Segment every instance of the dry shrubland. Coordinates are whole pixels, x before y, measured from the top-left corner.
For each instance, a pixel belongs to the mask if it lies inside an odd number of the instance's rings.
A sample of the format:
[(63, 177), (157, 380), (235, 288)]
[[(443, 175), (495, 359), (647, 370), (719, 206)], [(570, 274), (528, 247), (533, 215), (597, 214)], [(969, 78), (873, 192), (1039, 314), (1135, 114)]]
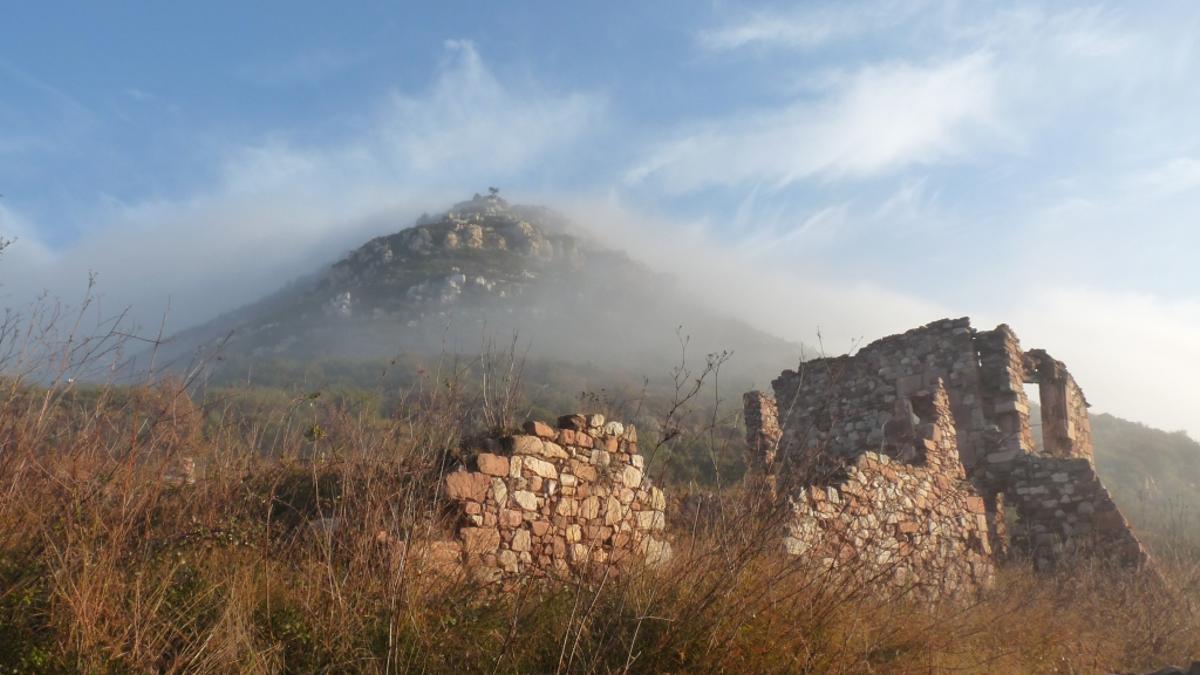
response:
[[(454, 526), (438, 493), (440, 478), (470, 439), (513, 423), (512, 378), (469, 385), (455, 366), (425, 374), (386, 416), (371, 414), (341, 398), (228, 390), (195, 393), (195, 380), (167, 380), (148, 385), (80, 388), (66, 375), (102, 350), (66, 357), (60, 378), (6, 378), (0, 400), (0, 668), (7, 672), (377, 672), (1065, 672), (1145, 671), (1200, 656), (1200, 624), (1193, 605), (1200, 597), (1200, 522), (1193, 513), (1176, 513), (1152, 538), (1167, 584), (1085, 563), (1036, 575), (1020, 560), (1006, 566), (994, 588), (977, 597), (935, 604), (849, 587), (782, 553), (769, 522), (730, 498), (713, 518), (669, 514), (676, 556), (667, 566), (587, 581), (519, 583), (505, 589), (481, 587), (429, 559), (427, 543), (448, 536)], [(667, 423), (663, 447), (693, 431)], [(700, 396), (675, 403), (703, 406)]]

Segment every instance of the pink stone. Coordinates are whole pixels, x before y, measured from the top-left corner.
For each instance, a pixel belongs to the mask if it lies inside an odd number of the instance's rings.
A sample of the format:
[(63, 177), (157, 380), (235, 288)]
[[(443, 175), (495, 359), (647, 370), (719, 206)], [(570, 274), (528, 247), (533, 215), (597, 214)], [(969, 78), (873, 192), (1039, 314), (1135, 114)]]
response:
[(457, 471), (447, 475), (446, 480), (447, 495), (452, 499), (482, 502), (486, 498), (487, 492), (491, 484), (491, 479), (486, 474), (475, 472)]
[(501, 477), (507, 475), (509, 471), (509, 461), (507, 457), (486, 453), (481, 453), (478, 457), (478, 464), (480, 472), (488, 475)]

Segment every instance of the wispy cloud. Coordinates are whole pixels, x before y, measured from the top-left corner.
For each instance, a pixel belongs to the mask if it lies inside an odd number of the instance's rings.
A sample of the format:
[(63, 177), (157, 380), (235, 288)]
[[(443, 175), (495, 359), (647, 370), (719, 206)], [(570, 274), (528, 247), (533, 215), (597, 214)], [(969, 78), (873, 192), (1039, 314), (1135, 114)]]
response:
[(697, 36), (698, 42), (708, 49), (720, 51), (741, 48), (750, 45), (781, 45), (795, 47), (813, 47), (822, 44), (834, 34), (836, 28), (828, 16), (786, 17), (777, 14), (759, 11), (741, 18), (735, 23), (701, 31)]
[(311, 48), (285, 58), (268, 61), (262, 61), (243, 66), (238, 73), (241, 77), (253, 83), (270, 86), (279, 86), (316, 83), (343, 72), (367, 60), (366, 54), (354, 51), (325, 48)]
[(714, 185), (737, 185), (764, 182), (780, 188), (809, 177), (867, 176), (908, 166), (961, 159), (977, 140), (973, 132), (995, 126), (995, 75), (992, 61), (986, 53), (974, 53), (953, 60), (922, 65), (900, 62), (868, 66), (836, 81), (819, 101), (800, 100), (777, 109), (755, 110), (712, 121), (689, 125), (670, 141), (654, 149), (625, 174), (628, 184), (650, 182), (677, 193)]
[(461, 197), (464, 187), (490, 185), (496, 176), (517, 176), (529, 167), (567, 152), (590, 130), (601, 124), (607, 108), (603, 96), (581, 92), (553, 92), (533, 82), (502, 82), (490, 72), (471, 43), (460, 41), (447, 44), (447, 61), (428, 91), (389, 94), (356, 132), (316, 144), (297, 141), (285, 131), (225, 148), (211, 182), (196, 185), (185, 197), (97, 205), (92, 212), (94, 227), (67, 247), (54, 250), (37, 240), (40, 225), (12, 212), (0, 212), (0, 227), (21, 232), (21, 241), (4, 254), (6, 304), (19, 304), (46, 289), (61, 297), (74, 297), (86, 282), (88, 270), (97, 272), (101, 289), (114, 304), (133, 305), (136, 317), (151, 323), (171, 296), (177, 312), (171, 323), (176, 329), (252, 300), (322, 262), (329, 262), (367, 237), (407, 226), (415, 215)]
[(1130, 180), (1131, 186), (1137, 189), (1147, 189), (1161, 195), (1170, 195), (1183, 192), (1200, 190), (1200, 158), (1192, 157), (1176, 157), (1147, 170), (1135, 174)]
[(809, 3), (790, 9), (756, 9), (737, 12), (720, 24), (699, 31), (696, 36), (698, 43), (704, 48), (715, 51), (725, 51), (744, 48), (770, 48), (809, 49), (899, 23), (915, 15), (929, 4), (920, 0), (909, 0), (905, 2), (886, 1), (873, 3), (849, 2), (830, 4)]
[(1090, 402), (1099, 412), (1108, 412), (1172, 430), (1184, 428), (1195, 437), (1200, 439), (1200, 426), (1195, 417), (1195, 398), (1191, 395), (1197, 375), (1194, 364), (1200, 363), (1200, 304), (1192, 299), (1170, 299), (1155, 294), (1124, 291), (1102, 291), (1080, 287), (1049, 284), (1030, 288), (1017, 296), (1018, 300), (1003, 308), (1003, 315), (990, 313), (992, 321), (1006, 320), (1016, 328), (1026, 347), (1041, 346), (1069, 366), (1084, 388)]

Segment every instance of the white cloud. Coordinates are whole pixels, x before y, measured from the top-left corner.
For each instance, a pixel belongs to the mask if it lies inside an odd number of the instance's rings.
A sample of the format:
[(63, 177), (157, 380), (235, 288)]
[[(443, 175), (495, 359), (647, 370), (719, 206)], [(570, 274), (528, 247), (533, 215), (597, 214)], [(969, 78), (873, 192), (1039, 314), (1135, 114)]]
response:
[[(822, 256), (822, 252), (787, 249), (787, 264), (780, 264), (780, 246), (763, 246), (761, 240), (724, 241), (712, 224), (655, 218), (628, 208), (617, 198), (601, 200), (566, 202), (573, 217), (605, 244), (628, 251), (631, 256), (680, 280), (685, 288), (718, 313), (741, 319), (764, 331), (797, 342), (816, 346), (820, 336), (827, 354), (842, 354), (878, 337), (902, 331), (953, 313), (938, 303), (865, 279), (826, 278), (808, 273), (810, 265)], [(817, 227), (841, 208), (819, 210), (806, 221)]]
[(1101, 291), (1079, 287), (1028, 287), (1018, 300), (1002, 310), (1005, 315), (991, 314), (992, 321), (1007, 321), (1016, 330), (1026, 348), (1041, 347), (1066, 364), (1085, 391), (1093, 408), (1170, 430), (1185, 429), (1195, 438), (1200, 438), (1200, 420), (1196, 412), (1195, 382), (1200, 381), (1200, 303), (1192, 299), (1173, 299), (1146, 293)]
[(79, 296), (93, 270), (110, 307), (133, 305), (135, 319), (152, 326), (171, 298), (175, 330), (255, 299), (300, 274), (307, 273), (370, 236), (405, 228), (420, 211), (442, 208), (473, 184), (480, 189), (568, 151), (605, 118), (605, 99), (594, 94), (548, 92), (532, 82), (501, 82), (488, 70), (469, 41), (448, 43), (448, 58), (431, 88), (422, 94), (391, 94), (355, 132), (321, 144), (297, 142), (281, 131), (254, 142), (228, 146), (213, 180), (178, 199), (98, 204), (84, 236), (64, 247), (53, 248), (39, 241), (39, 224), (0, 209), (0, 234), (17, 232), (21, 239), (0, 260), (4, 305), (20, 305), (46, 290), (67, 300)]
[(1151, 169), (1139, 173), (1132, 178), (1131, 183), (1134, 188), (1148, 189), (1160, 194), (1168, 195), (1200, 189), (1200, 159), (1193, 157), (1179, 157), (1168, 160)]
[(729, 25), (702, 31), (697, 36), (701, 45), (712, 50), (728, 50), (754, 45), (782, 45), (794, 47), (812, 47), (822, 44), (833, 35), (835, 28), (827, 17), (787, 17), (765, 12), (756, 12)]
[(780, 188), (810, 177), (866, 176), (912, 166), (961, 158), (978, 143), (975, 132), (996, 127), (995, 75), (992, 61), (987, 54), (975, 53), (952, 60), (924, 66), (901, 62), (865, 67), (840, 81), (818, 102), (798, 101), (782, 108), (753, 111), (691, 127), (657, 148), (626, 173), (627, 183), (652, 182), (670, 191), (684, 192), (712, 185), (736, 185), (765, 182)]
[(927, 3), (916, 0), (902, 2), (889, 2), (862, 3), (849, 1), (823, 6), (811, 3), (787, 11), (760, 9), (738, 13), (723, 24), (697, 32), (697, 40), (702, 47), (716, 52), (747, 48), (809, 49), (825, 45), (830, 42), (860, 35), (886, 27), (893, 27), (925, 8)]

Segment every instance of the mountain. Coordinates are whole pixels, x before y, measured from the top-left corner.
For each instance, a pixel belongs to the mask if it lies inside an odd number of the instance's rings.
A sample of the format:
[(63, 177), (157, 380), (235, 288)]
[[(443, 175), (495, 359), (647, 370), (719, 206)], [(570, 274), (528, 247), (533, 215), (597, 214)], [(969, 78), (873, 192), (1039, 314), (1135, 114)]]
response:
[(172, 337), (164, 350), (176, 360), (220, 346), (221, 354), (244, 359), (377, 359), (415, 353), (478, 353), (489, 340), (503, 346), (514, 340), (534, 358), (549, 358), (664, 373), (679, 359), (680, 335), (689, 337), (688, 353), (693, 358), (724, 350), (735, 352), (729, 366), (750, 381), (765, 382), (798, 358), (801, 346), (768, 335), (736, 320), (716, 315), (672, 278), (655, 272), (620, 251), (607, 249), (574, 229), (566, 218), (545, 207), (511, 204), (494, 192), (465, 201), (436, 216), (422, 216), (413, 226), (371, 240), (329, 267), (294, 282), (274, 294)]
[(1153, 503), (1195, 507), (1200, 504), (1200, 445), (1183, 431), (1168, 432), (1106, 414), (1091, 415), (1091, 425), (1098, 469), (1119, 501), (1132, 507), (1136, 504)]

